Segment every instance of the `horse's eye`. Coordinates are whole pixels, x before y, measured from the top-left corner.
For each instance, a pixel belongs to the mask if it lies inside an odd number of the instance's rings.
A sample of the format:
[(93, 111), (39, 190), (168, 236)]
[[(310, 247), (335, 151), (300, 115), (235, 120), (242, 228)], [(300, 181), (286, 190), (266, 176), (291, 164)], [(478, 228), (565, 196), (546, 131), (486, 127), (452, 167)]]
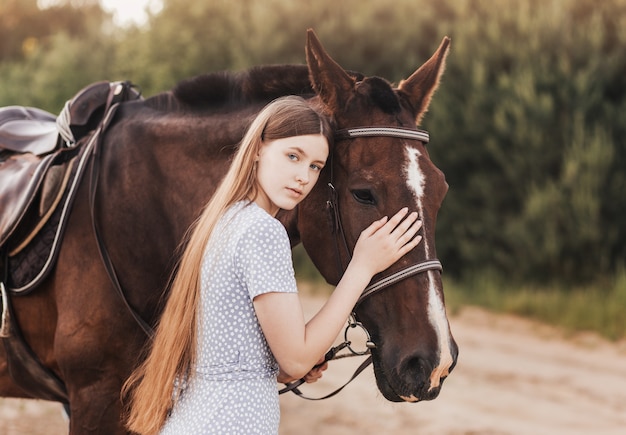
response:
[(370, 190), (364, 189), (357, 189), (351, 191), (352, 195), (353, 195), (354, 199), (360, 203), (368, 205), (373, 205), (377, 202), (376, 201), (373, 195)]

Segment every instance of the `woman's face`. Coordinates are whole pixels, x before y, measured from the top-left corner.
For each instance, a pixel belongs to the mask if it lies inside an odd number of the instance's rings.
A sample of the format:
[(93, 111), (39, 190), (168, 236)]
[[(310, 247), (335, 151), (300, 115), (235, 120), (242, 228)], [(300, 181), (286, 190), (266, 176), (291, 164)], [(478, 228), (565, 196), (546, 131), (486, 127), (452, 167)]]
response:
[(329, 148), (326, 138), (320, 134), (289, 137), (265, 142), (262, 146), (258, 156), (257, 178), (258, 192), (255, 202), (274, 217), (279, 209), (291, 210), (309, 194), (318, 178), (328, 156)]

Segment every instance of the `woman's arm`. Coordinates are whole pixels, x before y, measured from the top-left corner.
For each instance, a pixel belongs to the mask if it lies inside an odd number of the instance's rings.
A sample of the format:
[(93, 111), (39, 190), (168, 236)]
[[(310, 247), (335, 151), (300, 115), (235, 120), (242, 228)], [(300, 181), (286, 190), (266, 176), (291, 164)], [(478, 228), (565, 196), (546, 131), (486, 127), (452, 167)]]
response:
[(306, 324), (298, 295), (293, 293), (267, 293), (257, 296), (253, 302), (259, 322), (270, 347), (282, 370), (294, 378), (304, 377), (331, 346), (350, 314), (360, 295), (375, 274), (385, 269), (416, 246), (421, 240), (420, 236), (414, 237), (421, 226), (416, 213), (408, 214), (407, 209), (403, 209), (390, 219), (384, 218), (375, 222), (362, 233), (357, 242), (352, 259), (338, 285), (325, 304), (313, 318)]

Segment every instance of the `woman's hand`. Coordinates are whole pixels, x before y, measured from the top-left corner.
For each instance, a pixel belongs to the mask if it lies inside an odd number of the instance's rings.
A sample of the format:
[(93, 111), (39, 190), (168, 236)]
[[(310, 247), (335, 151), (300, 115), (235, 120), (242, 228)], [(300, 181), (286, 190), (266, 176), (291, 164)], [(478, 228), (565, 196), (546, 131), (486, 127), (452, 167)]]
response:
[[(303, 378), (306, 383), (314, 383), (322, 377), (323, 373), (328, 367), (328, 363), (324, 360), (323, 356), (317, 363)], [(277, 379), (277, 382), (285, 384), (298, 380), (280, 369)]]
[(389, 220), (386, 216), (374, 222), (361, 233), (354, 250), (352, 262), (368, 271), (372, 276), (386, 269), (416, 246), (421, 241), (422, 236), (415, 236), (422, 226), (422, 221), (417, 219), (419, 215), (415, 212), (409, 214), (408, 209), (404, 207)]
[(323, 373), (328, 367), (328, 363), (322, 357), (315, 366), (305, 375), (304, 379), (306, 383), (313, 383), (320, 379), (323, 375)]
[(277, 377), (277, 382), (281, 383), (286, 384), (290, 383), (296, 380), (294, 377), (285, 372), (284, 372), (282, 368), (280, 368)]

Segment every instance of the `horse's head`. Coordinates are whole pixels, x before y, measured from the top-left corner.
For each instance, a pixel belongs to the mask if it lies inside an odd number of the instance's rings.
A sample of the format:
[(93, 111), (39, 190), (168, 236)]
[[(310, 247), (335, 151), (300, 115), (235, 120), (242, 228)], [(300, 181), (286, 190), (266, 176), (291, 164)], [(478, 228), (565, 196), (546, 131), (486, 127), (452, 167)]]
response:
[[(446, 37), (433, 57), (396, 88), (383, 79), (375, 77), (362, 78), (349, 74), (329, 57), (312, 31), (309, 30), (306, 50), (311, 82), (320, 100), (344, 134), (338, 137), (323, 173), (314, 190), (299, 208), (298, 227), (304, 247), (324, 277), (331, 283), (337, 283), (348, 261), (360, 232), (375, 220), (385, 215), (391, 216), (404, 206), (418, 212), (423, 222), (421, 233), (424, 239), (416, 248), (375, 279), (381, 279), (398, 272), (398, 281), (362, 299), (356, 308), (356, 315), (370, 333), (376, 347), (372, 352), (378, 388), (389, 401), (414, 401), (434, 399), (438, 394), (443, 380), (455, 366), (458, 350), (450, 331), (445, 309), (441, 276), (436, 259), (435, 230), (437, 214), (447, 190), (446, 178), (430, 159), (426, 148), (427, 134), (414, 128), (426, 111), (443, 71), (450, 40)], [(384, 127), (381, 131), (366, 130), (366, 136), (353, 136), (355, 127)], [(336, 189), (336, 201), (333, 205), (330, 184)], [(409, 267), (426, 263), (425, 270)], [(408, 267), (410, 272), (405, 279), (403, 273)], [(401, 132), (396, 136), (395, 127)]]

